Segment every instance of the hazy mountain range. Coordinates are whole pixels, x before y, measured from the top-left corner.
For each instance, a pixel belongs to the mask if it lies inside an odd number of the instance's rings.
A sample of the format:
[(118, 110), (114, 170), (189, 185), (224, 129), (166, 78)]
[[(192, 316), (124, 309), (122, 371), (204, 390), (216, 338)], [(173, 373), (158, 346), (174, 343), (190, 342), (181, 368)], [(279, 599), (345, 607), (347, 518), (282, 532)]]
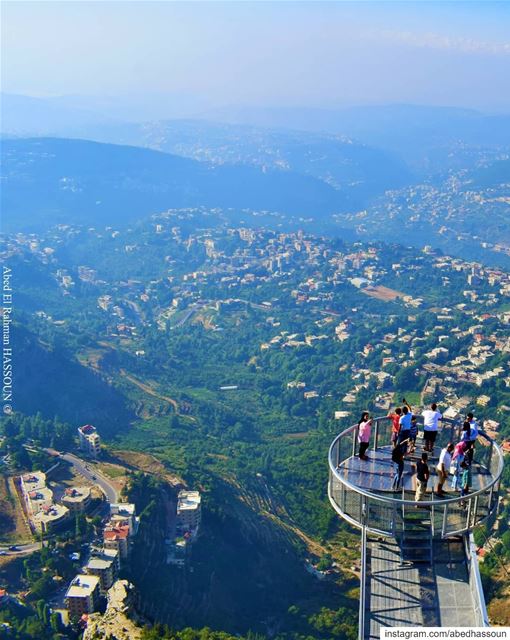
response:
[[(477, 198), (493, 211), (494, 225), (483, 223), (484, 232), (496, 232), (499, 241), (507, 241), (504, 213), (505, 184), (510, 182), (510, 116), (489, 116), (470, 110), (408, 106), (364, 107), (331, 111), (312, 109), (226, 109), (201, 113), (225, 121), (220, 123), (201, 119), (159, 119), (129, 123), (125, 117), (147, 115), (150, 111), (142, 99), (122, 106), (118, 100), (71, 97), (45, 99), (2, 95), (2, 201), (4, 231), (37, 230), (61, 223), (121, 226), (170, 208), (202, 207), (229, 211), (227, 218), (236, 223), (254, 211), (277, 212), (281, 217), (270, 221), (272, 226), (289, 224), (305, 226), (320, 233), (356, 232), (386, 239), (389, 231), (396, 236), (406, 227), (406, 237), (434, 244), (434, 233), (444, 243), (446, 226), (450, 235), (468, 234), (461, 241), (470, 243), (482, 222), (470, 196), (461, 201), (455, 193), (497, 188), (497, 194), (484, 193)], [(183, 106), (163, 100), (156, 110), (148, 98), (154, 116), (179, 111)], [(425, 185), (426, 193), (432, 188), (434, 201), (417, 200), (414, 185)], [(433, 206), (437, 229), (430, 226), (428, 207)], [(267, 218), (250, 221), (265, 225)], [(420, 208), (419, 225), (416, 216), (416, 207)], [(449, 183), (454, 175), (456, 187)]]
[[(192, 96), (169, 95), (102, 98), (87, 96), (66, 96), (51, 98), (36, 98), (2, 93), (2, 134), (25, 136), (37, 135), (85, 138), (105, 142), (121, 143), (126, 138), (130, 144), (154, 143), (154, 135), (163, 129), (175, 136), (176, 145), (194, 127), (199, 131), (206, 146), (209, 139), (213, 145), (218, 133), (218, 122), (223, 124), (223, 134), (232, 124), (279, 131), (294, 132), (320, 134), (328, 139), (341, 137), (396, 154), (414, 170), (422, 174), (456, 166), (456, 158), (466, 163), (466, 149), (503, 149), (510, 146), (510, 114), (486, 114), (469, 109), (407, 105), (365, 106), (331, 109), (296, 107), (282, 108), (214, 107)], [(246, 135), (247, 129), (230, 128), (227, 136)], [(178, 119), (174, 124), (163, 121)]]
[(349, 205), (349, 197), (320, 180), (290, 171), (266, 170), (246, 165), (214, 165), (142, 148), (54, 138), (6, 139), (2, 145), (2, 206), (5, 230), (29, 230), (45, 228), (57, 224), (122, 225), (170, 208), (195, 207), (253, 209), (285, 212), (297, 215), (326, 214), (341, 210)]

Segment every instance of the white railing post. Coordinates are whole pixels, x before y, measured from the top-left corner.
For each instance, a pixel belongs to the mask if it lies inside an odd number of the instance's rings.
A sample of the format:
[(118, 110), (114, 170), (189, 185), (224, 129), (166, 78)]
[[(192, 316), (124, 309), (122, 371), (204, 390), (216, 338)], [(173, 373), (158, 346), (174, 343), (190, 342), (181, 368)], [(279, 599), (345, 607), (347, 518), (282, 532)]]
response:
[(362, 511), (362, 529), (361, 552), (360, 583), (360, 594), (359, 617), (359, 631), (358, 636), (359, 640), (364, 640), (365, 636), (365, 624), (366, 602), (366, 582), (367, 578), (366, 574), (367, 554), (367, 537), (366, 516), (367, 512), (366, 505), (366, 497), (363, 496), (361, 513)]
[(472, 507), (473, 500), (471, 499), (469, 499), (468, 504), (467, 514), (466, 529), (470, 529), (471, 525), (471, 521)]
[(448, 505), (444, 505), (443, 515), (442, 526), (442, 534), (441, 532), (442, 537), (445, 537), (446, 532), (447, 528), (447, 515)]

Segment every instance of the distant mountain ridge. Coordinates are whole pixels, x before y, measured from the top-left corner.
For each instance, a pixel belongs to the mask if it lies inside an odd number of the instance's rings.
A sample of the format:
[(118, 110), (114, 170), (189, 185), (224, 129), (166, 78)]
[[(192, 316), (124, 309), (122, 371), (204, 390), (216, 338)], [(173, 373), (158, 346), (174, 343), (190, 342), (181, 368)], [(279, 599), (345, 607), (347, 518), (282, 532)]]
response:
[(245, 164), (263, 168), (295, 172), (313, 176), (339, 189), (350, 190), (365, 197), (380, 193), (386, 189), (399, 187), (411, 181), (413, 177), (405, 164), (394, 154), (362, 144), (339, 135), (318, 134), (281, 129), (273, 130), (245, 125), (233, 125), (197, 120), (172, 120), (122, 125), (114, 127), (97, 127), (91, 132), (92, 138), (104, 142), (127, 144), (154, 149), (215, 164)]
[(268, 127), (283, 127), (315, 132), (325, 132), (350, 136), (366, 144), (401, 151), (412, 142), (431, 145), (446, 144), (461, 141), (465, 144), (491, 146), (510, 145), (510, 114), (485, 114), (475, 110), (460, 108), (398, 104), (396, 105), (364, 106), (334, 109), (306, 108), (259, 108), (217, 109), (210, 114), (211, 118), (235, 124), (249, 124)]
[[(396, 161), (400, 161), (404, 181), (409, 169), (423, 177), (449, 170), (476, 166), (480, 150), (508, 150), (510, 146), (510, 114), (486, 114), (475, 110), (462, 108), (399, 104), (330, 108), (296, 107), (211, 107), (206, 101), (178, 95), (148, 96), (143, 99), (137, 96), (102, 98), (90, 96), (66, 96), (51, 98), (39, 98), (2, 94), (1, 131), (3, 135), (76, 137), (105, 142), (145, 146), (196, 157), (194, 153), (222, 152), (227, 161), (242, 149), (246, 152), (245, 143), (259, 139), (270, 156), (292, 145), (291, 137), (302, 144), (300, 163), (307, 159), (309, 145), (312, 155), (318, 141), (336, 140), (328, 167), (330, 171), (338, 168), (338, 144), (340, 138), (351, 139), (359, 147), (378, 150), (385, 155), (388, 168), (397, 168)], [(194, 146), (198, 140), (186, 140), (193, 131), (205, 145), (200, 151)], [(293, 147), (292, 156), (296, 161), (299, 155)], [(343, 160), (349, 163), (350, 157), (347, 152)], [(223, 142), (217, 138), (220, 132), (224, 137)], [(168, 144), (167, 148), (159, 147), (160, 143)], [(310, 173), (315, 165), (308, 163)]]
[(201, 119), (172, 119), (131, 122), (123, 121), (123, 111), (113, 114), (107, 99), (97, 104), (89, 100), (70, 97), (50, 100), (2, 94), (3, 115), (1, 131), (7, 136), (25, 137), (44, 136), (85, 139), (103, 143), (128, 145), (148, 148), (215, 164), (244, 164), (269, 169), (295, 172), (315, 177), (338, 189), (351, 191), (354, 197), (365, 198), (380, 194), (385, 190), (400, 187), (414, 180), (407, 166), (396, 154), (358, 142), (347, 136), (292, 130), (287, 127), (268, 129), (247, 124), (230, 124)]
[(152, 150), (78, 140), (52, 138), (4, 139), (1, 150), (3, 187), (1, 197), (4, 231), (35, 230), (58, 224), (123, 225), (167, 209), (199, 206), (278, 211), (299, 215), (326, 216), (351, 204), (347, 195), (317, 179), (288, 171), (264, 170), (253, 166), (234, 165), (216, 166)]

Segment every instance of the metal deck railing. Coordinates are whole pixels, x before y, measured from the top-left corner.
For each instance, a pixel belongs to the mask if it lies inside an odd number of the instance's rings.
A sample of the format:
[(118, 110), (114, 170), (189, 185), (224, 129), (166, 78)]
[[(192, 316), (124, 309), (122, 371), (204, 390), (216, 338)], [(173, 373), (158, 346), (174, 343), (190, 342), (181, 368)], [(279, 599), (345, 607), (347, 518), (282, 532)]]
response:
[[(329, 473), (328, 494), (332, 505), (343, 518), (362, 531), (359, 622), (359, 640), (378, 636), (379, 625), (430, 624), (421, 615), (430, 608), (430, 603), (423, 594), (421, 606), (415, 597), (409, 601), (402, 597), (402, 606), (399, 610), (400, 591), (391, 589), (392, 579), (386, 584), (378, 578), (387, 573), (398, 577), (400, 571), (405, 572), (409, 587), (417, 593), (423, 592), (417, 565), (403, 561), (401, 552), (398, 559), (392, 547), (382, 553), (378, 561), (382, 568), (372, 578), (372, 567), (368, 568), (368, 535), (373, 534), (395, 540), (390, 544), (397, 549), (404, 539), (406, 522), (413, 522), (424, 511), (427, 515), (427, 535), (434, 547), (443, 548), (449, 542), (458, 546), (462, 539), (461, 579), (438, 575), (437, 562), (444, 567), (444, 560), (433, 558), (432, 545), (428, 567), (430, 582), (436, 585), (428, 595), (434, 594), (436, 603), (433, 617), (437, 622), (448, 608), (450, 589), (460, 589), (467, 606), (456, 614), (459, 625), (466, 624), (485, 626), (489, 625), (472, 532), (473, 528), (485, 522), (497, 513), (499, 485), (504, 463), (501, 449), (486, 433), (480, 431), (472, 464), (476, 471), (478, 488), (465, 496), (437, 498), (432, 491), (426, 494), (426, 499), (416, 503), (410, 491), (392, 492), (385, 487), (368, 489), (359, 482), (363, 479), (363, 465), (350, 471), (349, 463), (356, 456), (358, 428), (354, 424), (336, 437), (329, 450)], [(391, 456), (391, 423), (387, 417), (374, 418), (372, 449), (380, 459)], [(445, 420), (438, 434), (435, 447), (438, 452), (446, 443), (460, 441), (460, 424)], [(372, 616), (371, 601), (389, 600), (393, 603), (390, 612), (380, 610)], [(376, 585), (378, 591), (371, 597), (372, 589)]]
[[(397, 536), (401, 533), (405, 517), (417, 505), (411, 492), (394, 493), (363, 488), (349, 479), (349, 473), (342, 469), (342, 464), (354, 458), (357, 447), (357, 424), (345, 430), (334, 439), (329, 451), (329, 478), (328, 493), (331, 503), (337, 512), (352, 525), (361, 528), (365, 525), (370, 533), (385, 536)], [(473, 466), (484, 486), (463, 497), (458, 495), (438, 499), (431, 490), (419, 504), (430, 509), (432, 534), (436, 539), (464, 534), (486, 521), (497, 509), (500, 478), (503, 468), (503, 455), (497, 444), (482, 431), (480, 431), (475, 451)], [(386, 452), (390, 458), (391, 423), (387, 416), (374, 419), (371, 450)], [(436, 445), (437, 452), (450, 441), (457, 442), (460, 438), (460, 424), (446, 421), (438, 434)]]

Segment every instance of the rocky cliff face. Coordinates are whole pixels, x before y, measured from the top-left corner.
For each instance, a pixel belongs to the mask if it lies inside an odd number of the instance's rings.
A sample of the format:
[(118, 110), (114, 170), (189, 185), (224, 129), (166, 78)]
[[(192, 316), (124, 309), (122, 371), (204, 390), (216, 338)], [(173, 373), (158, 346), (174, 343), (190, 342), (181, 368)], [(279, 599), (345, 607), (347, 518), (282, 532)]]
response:
[(104, 614), (95, 613), (90, 615), (87, 626), (84, 632), (83, 640), (139, 640), (142, 632), (141, 626), (143, 622), (136, 613), (134, 607), (134, 587), (126, 580), (117, 580), (109, 590), (107, 597), (108, 604)]

